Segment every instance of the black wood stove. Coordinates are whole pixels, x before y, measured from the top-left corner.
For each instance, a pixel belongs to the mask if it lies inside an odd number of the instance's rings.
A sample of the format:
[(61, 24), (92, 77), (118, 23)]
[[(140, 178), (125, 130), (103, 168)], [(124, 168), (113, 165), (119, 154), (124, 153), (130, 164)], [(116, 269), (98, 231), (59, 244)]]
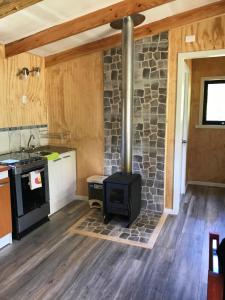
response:
[(107, 223), (111, 220), (114, 215), (124, 216), (127, 220), (127, 227), (129, 227), (135, 219), (136, 219), (140, 212), (141, 204), (141, 176), (138, 174), (130, 174), (118, 172), (104, 180), (104, 194), (105, 192), (104, 199), (104, 222)]
[(134, 68), (134, 41), (133, 37), (134, 27), (143, 22), (145, 18), (143, 15), (138, 14), (136, 15), (129, 16), (111, 23), (111, 27), (115, 29), (122, 29), (122, 100), (123, 105), (122, 110), (122, 165), (122, 172), (116, 173), (104, 180), (104, 200), (103, 204), (104, 218), (104, 222), (108, 223), (111, 218), (115, 215), (123, 216), (127, 218), (127, 226), (129, 227), (136, 218), (140, 212), (141, 202), (141, 176), (138, 174), (132, 174), (132, 141), (133, 133), (132, 135), (133, 117), (133, 94), (134, 86), (133, 88)]

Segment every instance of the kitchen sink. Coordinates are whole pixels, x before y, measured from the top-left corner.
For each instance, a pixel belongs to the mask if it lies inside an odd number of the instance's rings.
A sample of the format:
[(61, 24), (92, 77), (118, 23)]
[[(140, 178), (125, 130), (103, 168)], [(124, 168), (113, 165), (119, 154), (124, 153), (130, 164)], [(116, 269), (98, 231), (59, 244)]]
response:
[(37, 151), (39, 152), (35, 152), (42, 156), (46, 156), (52, 154), (52, 152), (48, 151)]

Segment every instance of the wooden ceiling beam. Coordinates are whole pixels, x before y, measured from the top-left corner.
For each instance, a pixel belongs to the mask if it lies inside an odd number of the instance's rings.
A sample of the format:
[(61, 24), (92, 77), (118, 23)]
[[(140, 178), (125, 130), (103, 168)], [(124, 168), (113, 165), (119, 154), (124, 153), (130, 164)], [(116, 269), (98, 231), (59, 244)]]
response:
[(9, 15), (19, 11), (25, 8), (44, 0), (13, 0), (15, 1), (9, 0), (0, 0), (0, 18), (2, 18)]
[(37, 48), (56, 41), (66, 38), (91, 29), (107, 24), (117, 19), (140, 12), (165, 4), (175, 0), (125, 0), (120, 2), (102, 9), (96, 11), (66, 22), (52, 27), (19, 40), (10, 43), (5, 45), (5, 51), (6, 57), (8, 57)]
[[(135, 40), (149, 35), (159, 34), (158, 33), (189, 24), (195, 22), (201, 21), (201, 20), (220, 15), (225, 14), (225, 1), (221, 1), (215, 3), (204, 6), (194, 9), (151, 23), (135, 28)], [(64, 62), (80, 56), (98, 51), (105, 50), (112, 48), (121, 44), (121, 34), (116, 34), (103, 39), (99, 40), (77, 47), (58, 53), (51, 55), (45, 58), (45, 63), (46, 67), (48, 67), (58, 63)]]

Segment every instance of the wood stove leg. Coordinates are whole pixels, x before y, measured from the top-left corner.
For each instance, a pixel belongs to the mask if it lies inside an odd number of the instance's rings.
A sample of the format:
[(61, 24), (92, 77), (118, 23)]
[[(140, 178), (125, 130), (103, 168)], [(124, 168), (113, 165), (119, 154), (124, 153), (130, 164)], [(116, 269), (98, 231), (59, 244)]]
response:
[(110, 214), (105, 215), (103, 216), (104, 222), (104, 224), (108, 224), (112, 219), (112, 215)]

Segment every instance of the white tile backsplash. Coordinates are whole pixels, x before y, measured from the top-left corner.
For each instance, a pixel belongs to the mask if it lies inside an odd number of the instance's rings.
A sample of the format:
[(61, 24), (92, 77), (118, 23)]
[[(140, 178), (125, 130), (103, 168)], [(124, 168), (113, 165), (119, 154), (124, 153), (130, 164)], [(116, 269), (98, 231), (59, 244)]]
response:
[(1, 131), (1, 128), (0, 131), (0, 154), (6, 153), (14, 151), (18, 151), (22, 148), (27, 148), (29, 139), (31, 134), (33, 134), (35, 138), (36, 139), (32, 139), (30, 145), (36, 146), (35, 147), (48, 145), (48, 139), (46, 133), (45, 135), (41, 134), (47, 132), (47, 125), (46, 127), (38, 128), (28, 128), (13, 130), (7, 130)]
[(8, 153), (9, 151), (9, 135), (8, 131), (2, 131), (4, 132), (0, 132), (0, 154), (4, 153)]

